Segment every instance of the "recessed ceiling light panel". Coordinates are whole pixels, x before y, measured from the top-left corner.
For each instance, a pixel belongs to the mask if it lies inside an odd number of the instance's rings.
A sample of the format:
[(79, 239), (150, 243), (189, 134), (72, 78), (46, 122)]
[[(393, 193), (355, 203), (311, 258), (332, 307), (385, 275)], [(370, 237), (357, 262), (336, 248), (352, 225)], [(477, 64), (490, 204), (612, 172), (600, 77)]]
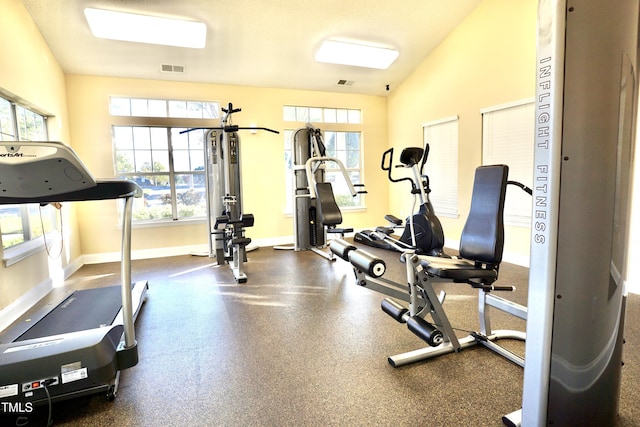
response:
[(182, 47), (195, 48), (204, 48), (206, 43), (206, 27), (204, 23), (136, 14), (97, 9), (86, 8), (84, 12), (90, 28), (94, 36), (107, 39)]
[(323, 42), (315, 57), (316, 61), (338, 64), (380, 69), (387, 69), (395, 60), (398, 56), (399, 52), (393, 49), (383, 48), (360, 44), (328, 40)]

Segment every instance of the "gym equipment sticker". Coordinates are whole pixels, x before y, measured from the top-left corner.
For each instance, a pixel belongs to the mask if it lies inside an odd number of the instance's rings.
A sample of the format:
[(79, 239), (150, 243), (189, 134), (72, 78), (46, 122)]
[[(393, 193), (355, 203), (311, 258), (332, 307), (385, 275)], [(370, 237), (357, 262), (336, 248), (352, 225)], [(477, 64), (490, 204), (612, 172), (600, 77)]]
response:
[(0, 398), (2, 398), (19, 395), (18, 394), (18, 384), (11, 384), (13, 385), (0, 386)]
[(61, 373), (62, 383), (65, 384), (84, 379), (88, 378), (88, 372), (87, 368), (82, 368), (81, 362), (76, 362), (61, 366)]
[(78, 370), (65, 373), (61, 374), (62, 379), (62, 383), (65, 384), (72, 382), (77, 381), (88, 378), (88, 373), (87, 368), (83, 368)]

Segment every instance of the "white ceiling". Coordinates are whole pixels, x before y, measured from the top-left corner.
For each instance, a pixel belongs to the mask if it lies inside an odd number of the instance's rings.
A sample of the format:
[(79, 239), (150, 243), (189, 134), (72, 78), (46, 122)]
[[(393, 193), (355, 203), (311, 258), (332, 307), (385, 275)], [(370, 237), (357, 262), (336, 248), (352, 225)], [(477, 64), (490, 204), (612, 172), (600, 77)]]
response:
[[(405, 79), (432, 51), (482, 0), (196, 0), (22, 0), (65, 73), (213, 83), (249, 86), (286, 88), (384, 95), (387, 83), (392, 89)], [(83, 9), (89, 7), (188, 19), (203, 22), (207, 25), (207, 43), (205, 49), (190, 49), (106, 40), (93, 37), (84, 18)], [(400, 56), (386, 71), (314, 62), (314, 55), (321, 42), (327, 38), (370, 42), (399, 50)], [(161, 64), (181, 65), (185, 67), (185, 74), (169, 74), (160, 72)], [(335, 83), (341, 79), (353, 81), (353, 86), (339, 86)]]

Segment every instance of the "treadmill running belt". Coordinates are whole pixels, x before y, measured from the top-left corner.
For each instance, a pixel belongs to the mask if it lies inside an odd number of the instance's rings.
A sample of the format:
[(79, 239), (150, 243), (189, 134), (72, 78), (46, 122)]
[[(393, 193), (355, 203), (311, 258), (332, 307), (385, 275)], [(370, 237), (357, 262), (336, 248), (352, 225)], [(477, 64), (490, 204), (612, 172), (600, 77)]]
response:
[(76, 291), (67, 298), (18, 338), (14, 341), (21, 341), (90, 329), (111, 325), (121, 308), (121, 294), (119, 285), (99, 288)]

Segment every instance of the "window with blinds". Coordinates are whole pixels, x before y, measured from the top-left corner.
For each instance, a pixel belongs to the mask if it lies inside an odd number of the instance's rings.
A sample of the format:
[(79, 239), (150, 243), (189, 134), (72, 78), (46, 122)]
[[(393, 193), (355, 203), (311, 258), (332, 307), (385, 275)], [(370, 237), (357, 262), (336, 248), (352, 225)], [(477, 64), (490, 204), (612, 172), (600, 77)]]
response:
[(429, 176), (431, 192), (430, 198), (437, 215), (458, 218), (458, 115), (422, 124), (424, 145), (429, 144), (430, 149), (427, 163), (423, 172)]
[[(520, 182), (532, 188), (533, 172), (535, 109), (534, 101), (530, 99), (491, 107), (481, 110), (483, 121), (483, 165), (500, 164), (505, 164), (509, 166), (509, 180)], [(510, 185), (507, 189), (504, 218), (505, 224), (515, 226), (530, 227), (532, 202), (531, 196), (515, 186)]]

